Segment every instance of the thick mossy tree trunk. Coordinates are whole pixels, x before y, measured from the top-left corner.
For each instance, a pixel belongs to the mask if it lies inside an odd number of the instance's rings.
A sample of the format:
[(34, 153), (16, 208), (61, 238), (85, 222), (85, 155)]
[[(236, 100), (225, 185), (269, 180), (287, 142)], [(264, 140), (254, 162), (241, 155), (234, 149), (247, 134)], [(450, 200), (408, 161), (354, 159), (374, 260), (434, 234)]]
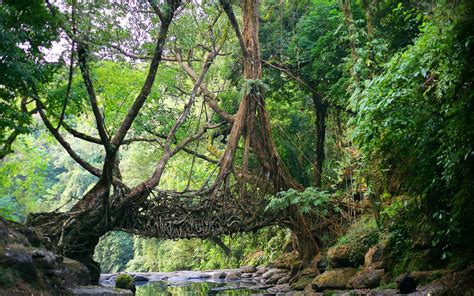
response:
[[(241, 133), (244, 139), (244, 153), (243, 170), (245, 173), (247, 160), (247, 152), (250, 146), (267, 176), (271, 180), (275, 192), (291, 189), (304, 190), (303, 186), (296, 181), (289, 173), (279, 156), (271, 136), (269, 119), (266, 111), (261, 82), (262, 76), (262, 66), (260, 58), (259, 37), (259, 0), (244, 0), (242, 4), (243, 18), (243, 29), (241, 34), (235, 21), (233, 25), (240, 43), (244, 58), (243, 69), (245, 82), (245, 95), (242, 100), (231, 133), (230, 143), (236, 147)], [(304, 265), (309, 265), (319, 254), (319, 247), (316, 238), (312, 235), (310, 222), (299, 211), (297, 207), (293, 206), (288, 210), (289, 224), (282, 225), (291, 229), (297, 238), (297, 248)], [(318, 138), (324, 139), (325, 128), (326, 106), (318, 106), (322, 111), (318, 116), (319, 121)], [(220, 0), (232, 24), (234, 16), (227, 1)], [(324, 155), (324, 150), (318, 152), (319, 173), (321, 172)], [(227, 154), (230, 160), (236, 148), (228, 147), (234, 149)], [(319, 184), (322, 177), (318, 176)], [(222, 175), (227, 173), (221, 170)], [(325, 147), (320, 145), (317, 147)]]

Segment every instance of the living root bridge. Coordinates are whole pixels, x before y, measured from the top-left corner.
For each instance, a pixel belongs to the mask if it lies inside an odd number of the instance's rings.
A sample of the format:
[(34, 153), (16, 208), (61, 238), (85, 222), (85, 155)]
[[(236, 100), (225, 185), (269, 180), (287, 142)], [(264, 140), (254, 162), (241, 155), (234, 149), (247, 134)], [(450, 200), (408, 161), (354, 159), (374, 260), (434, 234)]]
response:
[(116, 218), (113, 229), (149, 237), (156, 237), (168, 239), (195, 238), (208, 238), (217, 237), (224, 234), (253, 231), (266, 226), (279, 224), (278, 216), (264, 211), (268, 201), (264, 199), (247, 196), (243, 198), (229, 196), (221, 194), (214, 197), (207, 191), (199, 191), (183, 193), (160, 191), (151, 191), (151, 195), (143, 204), (130, 207), (127, 212), (121, 213)]

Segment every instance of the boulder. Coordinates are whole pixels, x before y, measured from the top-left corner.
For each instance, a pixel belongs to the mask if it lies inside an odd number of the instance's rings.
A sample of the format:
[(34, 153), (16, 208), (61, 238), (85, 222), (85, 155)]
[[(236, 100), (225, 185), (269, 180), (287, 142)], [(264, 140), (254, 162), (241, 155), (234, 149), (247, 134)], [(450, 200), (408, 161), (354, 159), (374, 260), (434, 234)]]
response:
[(19, 272), (23, 278), (28, 279), (32, 282), (36, 282), (38, 279), (38, 273), (31, 253), (31, 249), (19, 244), (14, 244), (10, 245), (6, 245), (4, 248), (0, 248), (0, 265), (13, 269)]
[(134, 294), (136, 290), (136, 288), (135, 283), (133, 277), (128, 274), (121, 274), (117, 276), (115, 280), (115, 286), (116, 288), (125, 289), (131, 290)]
[(345, 289), (350, 279), (356, 274), (357, 270), (354, 268), (346, 267), (348, 268), (338, 268), (329, 270), (318, 276), (312, 281), (313, 288), (317, 291), (322, 291), (326, 289)]
[(292, 291), (291, 287), (287, 284), (280, 284), (282, 285), (277, 285), (268, 289), (268, 292), (277, 294), (279, 293), (283, 293)]
[(318, 293), (313, 289), (313, 287), (311, 283), (309, 284), (305, 287), (303, 291), (305, 294), (306, 295), (310, 295)]
[(230, 272), (226, 275), (225, 280), (226, 281), (236, 281), (240, 279), (241, 277), (241, 272), (239, 271), (234, 271)]
[[(433, 270), (431, 271), (415, 271), (410, 273), (410, 274), (415, 280), (418, 284), (423, 284), (431, 282), (449, 273), (449, 271), (447, 270)], [(397, 280), (401, 279), (401, 277), (398, 277)]]
[(150, 280), (146, 277), (141, 275), (133, 275), (134, 281), (137, 282), (147, 282)]
[(299, 277), (297, 280), (290, 284), (291, 287), (295, 290), (304, 290), (307, 285), (312, 283), (313, 279), (319, 274), (317, 269), (315, 268), (306, 268), (300, 272)]
[(300, 278), (296, 281), (290, 284), (291, 288), (295, 290), (301, 291), (305, 289), (305, 287), (309, 284), (311, 284), (314, 279), (314, 276), (310, 276), (306, 275), (307, 276), (300, 276)]
[(292, 270), (301, 266), (302, 262), (302, 261), (298, 259), (298, 255), (299, 256), (297, 252), (292, 252), (290, 253), (285, 253), (280, 256), (276, 259), (274, 263), (277, 268), (281, 269)]
[(260, 277), (269, 270), (267, 270), (267, 269), (263, 267), (262, 268), (258, 268), (257, 266), (257, 271), (255, 272), (254, 277)]
[(37, 268), (45, 269), (46, 270), (50, 269), (54, 269), (57, 267), (57, 263), (59, 263), (62, 261), (62, 257), (58, 257), (53, 253), (49, 251), (40, 249), (36, 250), (34, 250), (31, 254), (32, 257)]
[(67, 277), (69, 282), (74, 282), (78, 285), (85, 285), (90, 284), (91, 281), (89, 271), (83, 264), (75, 260), (71, 259), (67, 257), (63, 257), (63, 265), (65, 270), (65, 274)]
[(363, 288), (374, 288), (379, 286), (381, 282), (382, 278), (384, 274), (384, 270), (382, 269), (369, 269), (367, 270), (362, 270), (360, 271), (354, 276), (350, 279), (347, 285), (348, 288), (354, 288), (358, 289)]
[(374, 246), (369, 249), (365, 256), (364, 263), (364, 268), (367, 269), (383, 269), (385, 264), (384, 259), (385, 248), (384, 245), (379, 244)]
[(241, 278), (252, 278), (254, 275), (254, 273), (243, 273), (241, 276)]
[(277, 285), (282, 284), (284, 284), (289, 283), (289, 282), (291, 278), (292, 277), (288, 274), (286, 275), (285, 275), (277, 281)]
[(245, 273), (253, 273), (257, 271), (257, 268), (254, 266), (244, 266), (239, 268), (240, 272), (244, 274)]
[(347, 245), (336, 245), (336, 246), (329, 248), (327, 254), (327, 259), (331, 267), (335, 268), (348, 267), (355, 267), (354, 264), (351, 259), (351, 251), (349, 246)]
[(284, 273), (275, 273), (269, 278), (264, 281), (265, 284), (275, 284), (282, 278), (288, 274)]
[(217, 272), (212, 272), (210, 275), (211, 278), (216, 279), (223, 279), (228, 275), (224, 272), (216, 271)]
[(20, 224), (7, 221), (1, 218), (0, 219), (0, 285), (2, 286), (0, 294), (4, 295), (67, 295), (69, 288), (80, 285), (87, 285), (91, 284), (91, 279), (89, 271), (85, 266), (77, 261), (58, 255), (46, 248), (44, 242), (49, 242), (44, 237), (33, 228), (26, 227)]
[(416, 281), (410, 274), (411, 273), (406, 273), (406, 274), (400, 277), (396, 280), (397, 284), (397, 290), (398, 288), (400, 294), (407, 294), (412, 293), (417, 291), (417, 287), (418, 283)]
[(282, 273), (286, 273), (287, 271), (288, 270), (278, 269), (271, 269), (261, 275), (262, 280), (266, 280), (270, 278), (275, 274)]

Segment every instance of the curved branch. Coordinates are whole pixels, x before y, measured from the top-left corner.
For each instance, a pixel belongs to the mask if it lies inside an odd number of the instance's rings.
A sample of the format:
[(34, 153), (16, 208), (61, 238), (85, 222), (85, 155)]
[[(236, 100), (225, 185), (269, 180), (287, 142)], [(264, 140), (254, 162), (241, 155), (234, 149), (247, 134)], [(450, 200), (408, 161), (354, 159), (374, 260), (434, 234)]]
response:
[(101, 170), (92, 165), (79, 156), (72, 148), (70, 145), (62, 136), (53, 126), (49, 120), (44, 112), (43, 106), (39, 98), (35, 98), (37, 108), (41, 118), (47, 128), (54, 137), (61, 145), (71, 157), (74, 160), (81, 166), (89, 172), (95, 176), (101, 177), (102, 173)]
[[(234, 121), (234, 117), (225, 111), (219, 106), (218, 101), (214, 94), (209, 91), (205, 82), (200, 83), (200, 89), (202, 92), (204, 99), (206, 103), (211, 109), (222, 117), (226, 121), (231, 123)], [(178, 55), (179, 63), (182, 68), (195, 83), (198, 79), (198, 76), (194, 71), (188, 64), (183, 62), (180, 56)]]
[(88, 50), (85, 44), (83, 43), (78, 45), (78, 54), (79, 64), (82, 74), (83, 79), (87, 90), (90, 101), (91, 107), (96, 120), (96, 123), (100, 138), (107, 151), (109, 148), (109, 139), (105, 129), (104, 120), (98, 106), (97, 98), (95, 92), (92, 81), (90, 77), (89, 69), (87, 63), (87, 58)]
[(166, 17), (162, 17), (161, 26), (152, 61), (151, 60), (150, 68), (143, 86), (139, 94), (132, 105), (113, 138), (111, 142), (117, 148), (121, 145), (127, 133), (149, 95), (156, 77), (158, 67), (162, 59), (162, 55), (169, 27), (175, 11), (180, 4), (179, 0), (174, 1), (170, 0), (172, 5), (170, 5)]
[[(273, 64), (267, 61), (263, 60), (262, 59), (262, 64), (270, 68), (272, 68), (284, 73), (290, 77), (290, 78), (310, 91), (316, 98), (319, 102), (320, 104), (323, 103), (323, 98), (322, 94), (312, 87), (302, 79), (289, 71), (289, 70), (279, 66)], [(328, 105), (340, 111), (342, 111), (352, 115), (355, 115), (356, 113), (341, 106), (331, 103), (328, 104)]]
[(231, 5), (228, 0), (220, 0), (220, 3), (226, 13), (231, 24), (235, 32), (239, 42), (244, 58), (248, 58), (248, 53), (247, 48), (245, 45), (241, 32), (239, 28), (238, 22), (236, 18)]
[(101, 145), (103, 145), (103, 143), (100, 139), (86, 134), (78, 131), (73, 128), (63, 121), (62, 124), (65, 130), (75, 137), (83, 140), (89, 142)]

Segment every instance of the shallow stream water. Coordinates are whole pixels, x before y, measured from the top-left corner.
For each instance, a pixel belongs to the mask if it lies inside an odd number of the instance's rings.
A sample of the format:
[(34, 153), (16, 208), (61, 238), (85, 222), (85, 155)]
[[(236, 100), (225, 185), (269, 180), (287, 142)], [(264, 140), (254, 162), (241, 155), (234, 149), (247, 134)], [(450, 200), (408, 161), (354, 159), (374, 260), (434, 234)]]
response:
[[(203, 295), (275, 295), (266, 291), (273, 285), (266, 285), (254, 280), (250, 278), (246, 279), (226, 280), (223, 278), (231, 272), (235, 272), (237, 270), (216, 270), (214, 271), (187, 271), (165, 272), (157, 272), (135, 273), (132, 275), (147, 279), (147, 281), (136, 281), (136, 296), (164, 295), (169, 296), (174, 295), (178, 296), (191, 295), (199, 296)], [(111, 287), (115, 286), (115, 279), (119, 274), (102, 274), (100, 282), (101, 285)]]
[(249, 289), (249, 287), (245, 285), (242, 286), (240, 282), (234, 282), (230, 283), (222, 282), (193, 281), (195, 282), (187, 282), (176, 284), (177, 283), (157, 282), (149, 282), (149, 283), (137, 286), (136, 296), (141, 296), (164, 295), (183, 296), (194, 295), (198, 296), (211, 295), (263, 295), (265, 291), (256, 289), (257, 285), (254, 289)]

